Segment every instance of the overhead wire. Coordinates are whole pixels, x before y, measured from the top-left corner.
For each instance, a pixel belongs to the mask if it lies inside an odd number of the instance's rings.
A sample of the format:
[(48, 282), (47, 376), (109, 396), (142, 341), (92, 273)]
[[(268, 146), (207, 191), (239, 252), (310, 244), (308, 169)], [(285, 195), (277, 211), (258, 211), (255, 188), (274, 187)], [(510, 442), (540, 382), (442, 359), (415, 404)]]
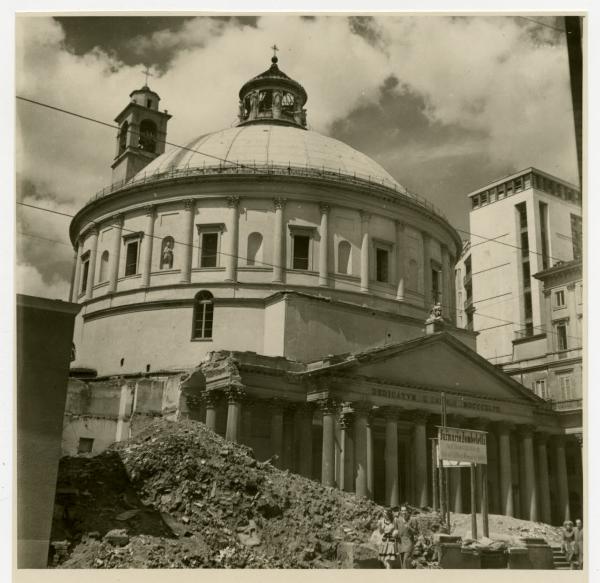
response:
[[(71, 214), (26, 203), (22, 201), (17, 201), (17, 204), (30, 208), (51, 213), (69, 218), (74, 218)], [(324, 277), (327, 281), (342, 282), (347, 286), (362, 289), (360, 284), (341, 278), (334, 274), (328, 274)], [(280, 266), (260, 260), (255, 260), (255, 262), (265, 267), (272, 268), (280, 267), (284, 273), (298, 273), (296, 269)], [(522, 323), (507, 320), (478, 312), (474, 312), (479, 316), (502, 322), (506, 325), (512, 324), (520, 326)], [(227, 253), (219, 250), (215, 253), (220, 256), (231, 257), (240, 260), (247, 261), (248, 258), (240, 255)], [(201, 250), (201, 246), (181, 241), (173, 240), (174, 244), (190, 247), (193, 249)], [(388, 296), (396, 299), (396, 293), (378, 289), (377, 293), (381, 295)], [(121, 230), (132, 233), (138, 233), (139, 231), (123, 227)], [(150, 238), (162, 241), (162, 237), (153, 234), (148, 235)], [(312, 272), (303, 272), (313, 277), (322, 277), (320, 274)], [(440, 305), (450, 311), (452, 306), (445, 304)], [(465, 311), (455, 307), (458, 316), (460, 314)], [(42, 238), (35, 235), (27, 233), (28, 236)], [(61, 241), (55, 240), (55, 242), (68, 245)], [(578, 337), (570, 336), (568, 337), (580, 340)], [(96, 260), (99, 251), (96, 249)], [(538, 325), (533, 328), (543, 328)], [(550, 331), (551, 334), (557, 334), (551, 331)]]

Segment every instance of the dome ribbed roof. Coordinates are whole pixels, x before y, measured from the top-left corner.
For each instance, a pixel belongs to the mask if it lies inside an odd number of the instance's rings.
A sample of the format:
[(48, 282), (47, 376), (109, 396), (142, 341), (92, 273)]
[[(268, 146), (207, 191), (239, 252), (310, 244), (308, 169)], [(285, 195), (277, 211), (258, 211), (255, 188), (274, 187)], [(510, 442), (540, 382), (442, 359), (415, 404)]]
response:
[(174, 170), (184, 170), (196, 168), (226, 166), (226, 162), (261, 167), (270, 165), (333, 171), (378, 183), (406, 194), (406, 189), (376, 162), (360, 152), (340, 141), (312, 131), (290, 126), (275, 125), (267, 123), (250, 125), (240, 126), (200, 136), (192, 141), (184, 148), (173, 147), (150, 163), (131, 180), (136, 181), (143, 177)]

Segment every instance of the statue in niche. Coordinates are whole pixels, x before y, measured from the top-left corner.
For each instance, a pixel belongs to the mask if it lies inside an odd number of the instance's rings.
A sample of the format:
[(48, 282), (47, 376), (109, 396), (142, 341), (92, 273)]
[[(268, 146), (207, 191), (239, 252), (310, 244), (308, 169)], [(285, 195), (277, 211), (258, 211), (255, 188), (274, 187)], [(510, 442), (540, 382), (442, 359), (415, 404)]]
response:
[(281, 91), (277, 90), (276, 89), (273, 93), (273, 106), (274, 110), (276, 108), (280, 109), (281, 108), (282, 100), (282, 95)]
[(240, 120), (240, 121), (246, 118), (246, 108), (244, 103), (241, 99), (239, 102), (239, 112), (238, 116)]
[(437, 321), (443, 321), (442, 307), (440, 303), (436, 302), (431, 309), (428, 319), (427, 318), (426, 323)]
[(172, 269), (173, 265), (173, 259), (174, 255), (173, 252), (173, 244), (171, 240), (167, 240), (164, 247), (162, 255), (161, 264), (162, 268)]

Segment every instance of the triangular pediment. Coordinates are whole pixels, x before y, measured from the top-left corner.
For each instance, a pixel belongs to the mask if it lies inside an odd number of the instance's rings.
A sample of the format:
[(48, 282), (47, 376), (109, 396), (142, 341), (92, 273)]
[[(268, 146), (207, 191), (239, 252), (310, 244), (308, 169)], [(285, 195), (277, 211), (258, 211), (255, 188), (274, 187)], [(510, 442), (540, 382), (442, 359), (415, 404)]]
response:
[(524, 402), (530, 405), (542, 402), (537, 396), (491, 364), (461, 342), (446, 333), (441, 333), (409, 341), (398, 345), (379, 348), (356, 355), (353, 359), (338, 366), (338, 372), (377, 380), (386, 384), (444, 390), (471, 396)]

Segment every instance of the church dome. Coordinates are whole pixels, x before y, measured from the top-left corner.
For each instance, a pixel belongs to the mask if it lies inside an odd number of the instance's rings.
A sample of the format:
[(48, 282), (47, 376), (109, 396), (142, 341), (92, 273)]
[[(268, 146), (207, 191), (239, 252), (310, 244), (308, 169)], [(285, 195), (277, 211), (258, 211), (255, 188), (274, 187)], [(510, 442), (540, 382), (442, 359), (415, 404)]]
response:
[(316, 132), (292, 126), (267, 123), (246, 124), (201, 136), (188, 143), (185, 148), (174, 147), (155, 159), (133, 178), (133, 182), (149, 177), (169, 172), (182, 173), (192, 172), (196, 169), (201, 170), (228, 169), (234, 169), (240, 165), (256, 168), (257, 173), (268, 173), (270, 169), (289, 170), (295, 174), (303, 170), (339, 174), (372, 182), (406, 194), (406, 189), (375, 161), (344, 143)]

